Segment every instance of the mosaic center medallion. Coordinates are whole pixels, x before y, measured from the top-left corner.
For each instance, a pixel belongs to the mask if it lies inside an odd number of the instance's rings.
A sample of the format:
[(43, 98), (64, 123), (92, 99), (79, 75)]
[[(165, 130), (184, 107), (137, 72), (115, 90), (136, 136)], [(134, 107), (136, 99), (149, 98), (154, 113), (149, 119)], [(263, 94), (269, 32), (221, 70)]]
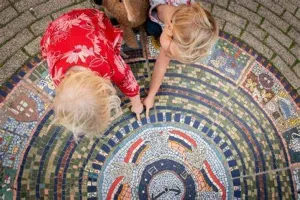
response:
[(226, 193), (226, 191), (232, 191), (232, 180), (228, 166), (224, 161), (225, 157), (220, 149), (215, 148), (204, 136), (205, 135), (198, 130), (179, 128), (170, 124), (154, 126), (147, 126), (125, 139), (108, 157), (102, 169), (98, 182), (99, 199), (109, 199), (121, 197), (128, 197), (132, 199), (173, 199), (195, 199), (199, 198), (212, 199), (226, 199), (233, 194)]

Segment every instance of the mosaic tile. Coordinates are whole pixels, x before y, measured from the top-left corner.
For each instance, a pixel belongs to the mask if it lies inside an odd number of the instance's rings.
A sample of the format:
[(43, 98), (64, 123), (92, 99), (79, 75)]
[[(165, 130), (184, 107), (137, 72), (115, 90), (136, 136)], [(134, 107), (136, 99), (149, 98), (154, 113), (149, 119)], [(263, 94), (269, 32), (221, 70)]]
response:
[(223, 76), (232, 80), (235, 82), (242, 78), (243, 73), (247, 70), (247, 67), (251, 61), (251, 59), (255, 59), (254, 58), (238, 46), (231, 43), (226, 40), (221, 38), (214, 47), (206, 58), (202, 61), (200, 63), (219, 72)]
[[(0, 176), (2, 184), (0, 193), (11, 199), (14, 193), (17, 199), (147, 199), (298, 199), (300, 158), (298, 154), (299, 116), (299, 95), (295, 94), (289, 83), (264, 58), (260, 57), (247, 46), (230, 36), (221, 33), (221, 38), (206, 60), (200, 63), (186, 65), (175, 61), (171, 62), (161, 87), (155, 99), (155, 106), (150, 112), (148, 120), (143, 112), (141, 122), (136, 122), (136, 116), (130, 112), (130, 100), (119, 92), (122, 103), (123, 114), (112, 117), (112, 122), (102, 136), (91, 139), (83, 137), (76, 143), (71, 133), (60, 127), (53, 126), (47, 129), (53, 120), (52, 102), (55, 92), (47, 71), (47, 64), (38, 57), (26, 65), (23, 69), (0, 88)], [(137, 36), (141, 48), (135, 50), (122, 46), (122, 56), (129, 64), (140, 86), (141, 97), (145, 97), (149, 89), (155, 58), (159, 51), (158, 42), (142, 34)]]

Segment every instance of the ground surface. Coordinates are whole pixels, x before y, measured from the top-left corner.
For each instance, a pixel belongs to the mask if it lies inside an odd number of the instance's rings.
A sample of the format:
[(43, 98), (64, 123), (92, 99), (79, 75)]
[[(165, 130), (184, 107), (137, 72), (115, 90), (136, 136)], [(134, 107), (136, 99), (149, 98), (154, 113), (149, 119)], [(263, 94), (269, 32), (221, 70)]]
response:
[[(0, 2), (0, 85), (0, 158), (1, 166), (0, 177), (2, 184), (0, 193), (4, 199), (10, 199), (14, 196), (18, 199), (71, 199), (100, 199), (121, 197), (131, 199), (198, 199), (231, 199), (235, 198), (250, 199), (298, 199), (300, 166), (300, 113), (299, 109), (300, 67), (300, 4), (298, 0), (226, 1), (206, 1), (202, 3), (219, 21), (222, 30), (218, 43), (205, 61), (191, 65), (184, 65), (175, 62), (171, 64), (163, 84), (157, 96), (155, 109), (152, 110), (150, 119), (143, 118), (142, 122), (138, 123), (128, 109), (128, 100), (122, 96), (124, 114), (115, 119), (103, 138), (88, 140), (84, 138), (75, 144), (72, 134), (59, 127), (54, 127), (47, 131), (48, 126), (54, 116), (51, 107), (54, 94), (54, 88), (49, 78), (46, 64), (39, 56), (38, 44), (46, 25), (62, 13), (74, 8), (91, 7), (90, 1), (39, 1), (31, 0), (11, 1), (5, 0)], [(123, 49), (141, 87), (141, 93), (144, 97), (149, 87), (150, 76), (157, 52), (149, 38), (138, 36), (142, 47), (135, 51)]]

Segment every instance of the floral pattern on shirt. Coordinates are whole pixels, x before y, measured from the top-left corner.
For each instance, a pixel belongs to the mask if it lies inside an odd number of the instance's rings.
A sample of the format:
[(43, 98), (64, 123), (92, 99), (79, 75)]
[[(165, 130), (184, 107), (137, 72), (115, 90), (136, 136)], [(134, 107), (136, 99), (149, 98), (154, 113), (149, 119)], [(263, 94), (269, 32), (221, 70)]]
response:
[(120, 89), (124, 94), (130, 97), (135, 96), (139, 93), (139, 87), (135, 78), (129, 66), (124, 61), (120, 55), (120, 51), (122, 39), (122, 32), (120, 29), (113, 27), (109, 20), (103, 12), (93, 9), (78, 9), (65, 14), (54, 21), (48, 26), (41, 41), (42, 56), (47, 59), (50, 74), (56, 86), (58, 85), (63, 78), (65, 74), (70, 67), (77, 66), (87, 67), (93, 71), (97, 72), (100, 76), (111, 79)]

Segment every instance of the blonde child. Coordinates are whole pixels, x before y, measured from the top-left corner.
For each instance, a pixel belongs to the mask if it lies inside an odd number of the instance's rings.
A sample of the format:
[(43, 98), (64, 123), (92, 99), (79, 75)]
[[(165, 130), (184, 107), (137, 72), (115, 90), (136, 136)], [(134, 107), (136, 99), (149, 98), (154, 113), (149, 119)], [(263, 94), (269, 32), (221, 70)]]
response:
[(214, 19), (210, 13), (201, 7), (199, 3), (196, 3), (190, 0), (150, 0), (151, 7), (149, 12), (149, 16), (152, 22), (147, 24), (147, 31), (157, 36), (160, 27), (155, 27), (155, 23), (156, 23), (163, 27), (162, 33), (160, 35), (160, 40), (161, 48), (155, 64), (148, 95), (144, 100), (143, 103), (146, 107), (146, 116), (149, 117), (149, 109), (154, 106), (154, 98), (163, 80), (168, 65), (171, 59), (177, 60), (183, 63), (192, 63), (197, 61), (206, 56), (217, 40), (218, 38), (218, 28)]
[(55, 123), (64, 126), (74, 134), (75, 138), (84, 133), (88, 137), (100, 134), (108, 126), (112, 111), (120, 112), (120, 100), (116, 93), (111, 81), (132, 101), (132, 111), (136, 113), (139, 120), (139, 114), (144, 110), (140, 100), (139, 87), (133, 74), (129, 66), (125, 64), (120, 55), (120, 47), (122, 38), (122, 34), (121, 30), (113, 27), (108, 19), (103, 12), (93, 9), (81, 9), (74, 10), (61, 16), (49, 25), (41, 41), (41, 46), (42, 54), (47, 60), (49, 68), (49, 72), (56, 86), (56, 95), (54, 101)]

